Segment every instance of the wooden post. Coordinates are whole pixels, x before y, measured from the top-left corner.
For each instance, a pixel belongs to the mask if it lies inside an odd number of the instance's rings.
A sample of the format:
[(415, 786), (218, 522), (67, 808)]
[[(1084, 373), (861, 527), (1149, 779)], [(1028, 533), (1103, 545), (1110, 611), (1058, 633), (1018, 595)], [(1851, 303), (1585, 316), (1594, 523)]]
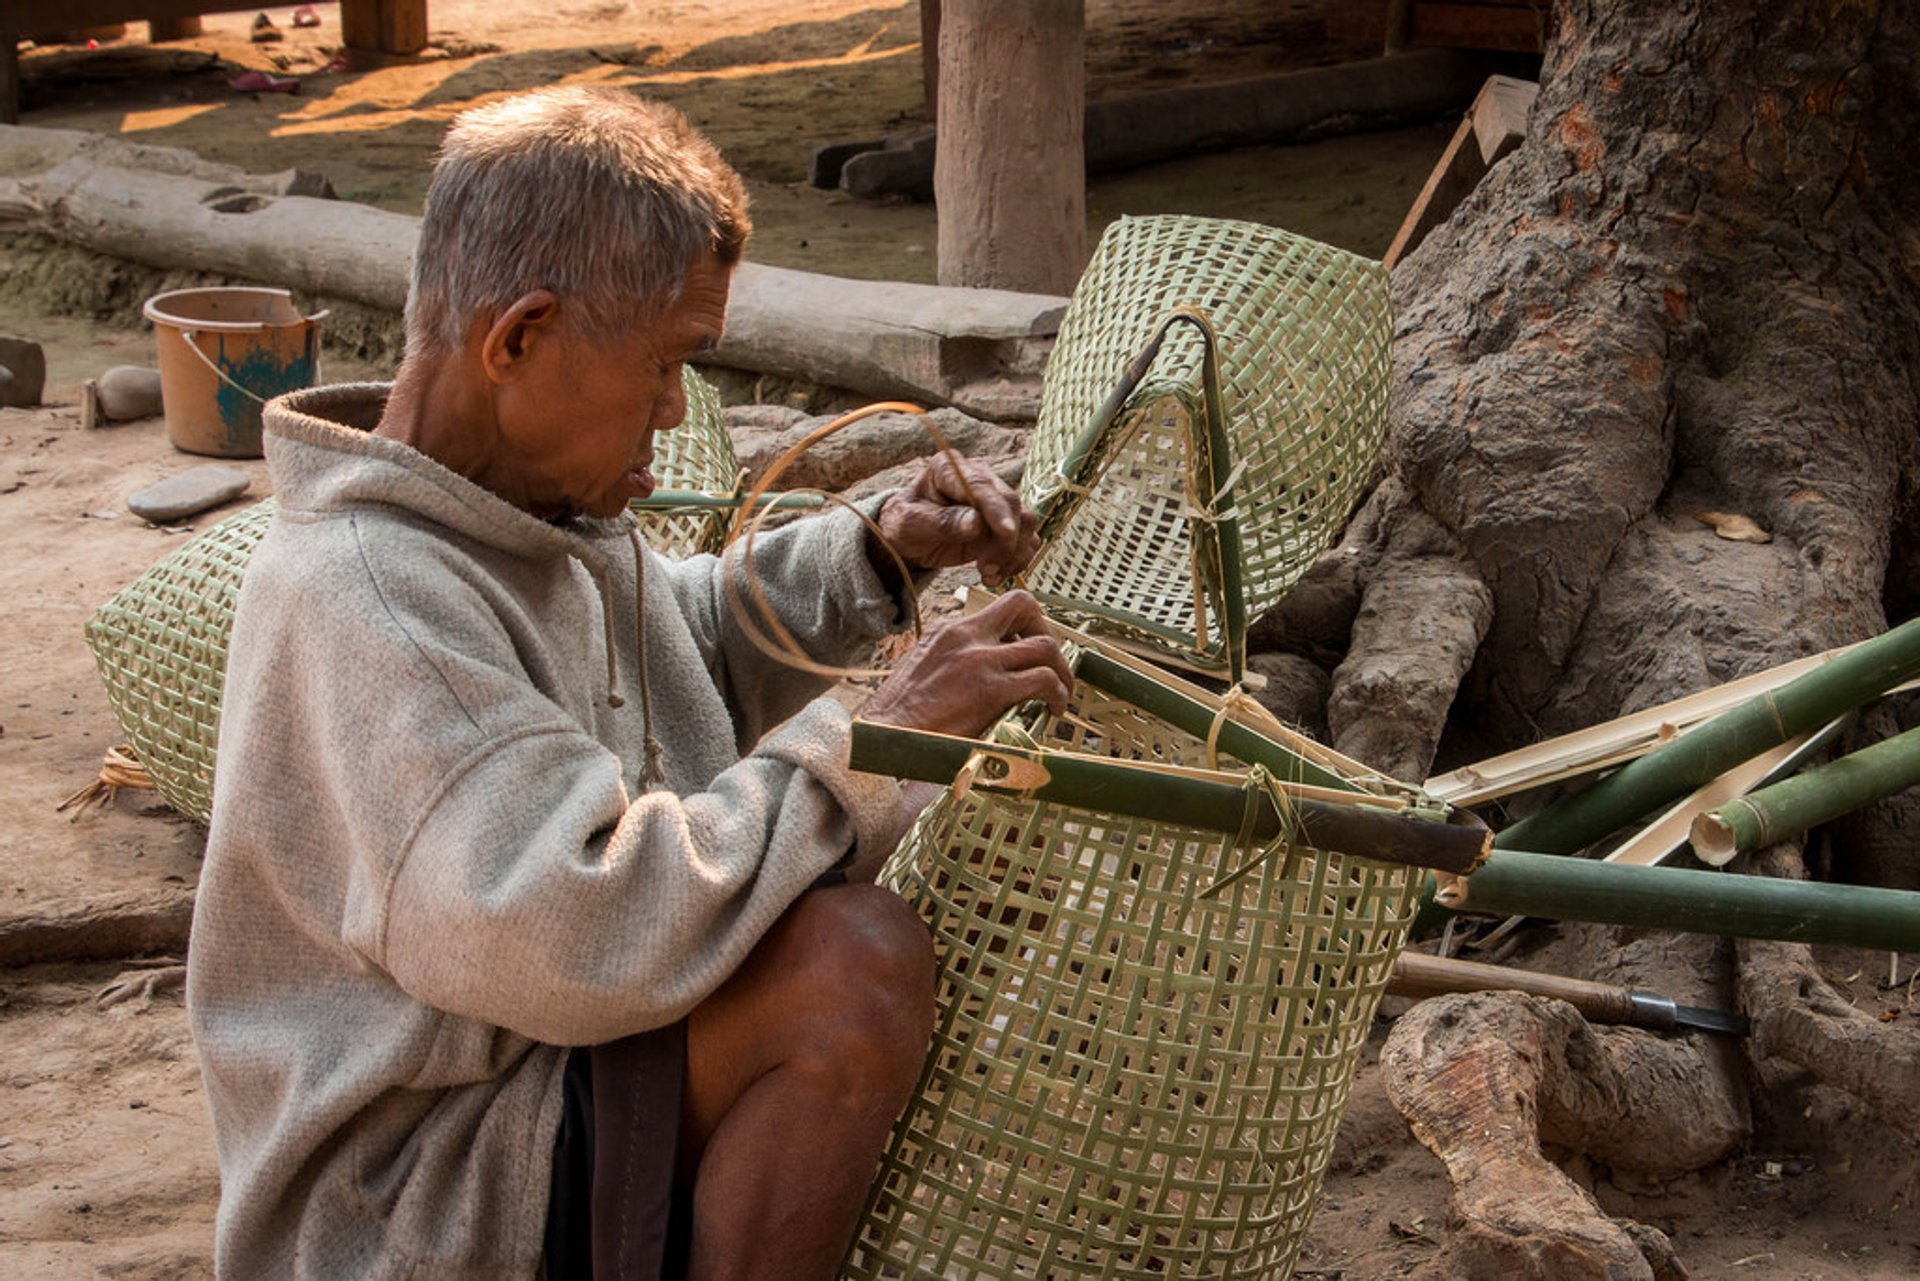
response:
[(945, 0), (941, 17), (938, 119), (940, 124), (934, 183), (938, 217), (938, 280), (943, 285), (999, 288), (1057, 294), (1070, 293), (1084, 266), (1086, 254), (1084, 115), (1084, 0)]
[(926, 107), (937, 120), (939, 66), (940, 0), (920, 0), (923, 85)]
[(194, 38), (204, 35), (204, 24), (201, 16), (189, 15), (180, 17), (151, 18), (148, 22), (149, 42), (156, 44)]
[(398, 54), (414, 54), (426, 46), (427, 39), (427, 0), (341, 0), (341, 20), (344, 43), (351, 48)]

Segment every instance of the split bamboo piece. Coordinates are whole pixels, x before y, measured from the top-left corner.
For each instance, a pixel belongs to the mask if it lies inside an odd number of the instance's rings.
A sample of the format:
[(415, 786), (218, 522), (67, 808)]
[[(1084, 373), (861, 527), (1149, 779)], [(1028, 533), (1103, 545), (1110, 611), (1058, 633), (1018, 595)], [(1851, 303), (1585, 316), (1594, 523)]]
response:
[(1739, 703), (1812, 672), (1856, 647), (1848, 645), (1796, 660), (1699, 692), (1429, 778), (1421, 789), (1439, 801), (1468, 806), (1616, 765), (1642, 755)]
[(1915, 728), (1805, 773), (1733, 800), (1695, 819), (1690, 834), (1696, 852), (1708, 863), (1722, 864), (1737, 854), (1787, 838), (1920, 782), (1920, 730)]
[(1500, 832), (1497, 847), (1555, 854), (1571, 853), (1719, 775), (1757, 753), (1814, 728), (1920, 674), (1920, 618), (1858, 645), (1810, 672), (1728, 710), (1707, 723), (1624, 766), (1589, 787)]

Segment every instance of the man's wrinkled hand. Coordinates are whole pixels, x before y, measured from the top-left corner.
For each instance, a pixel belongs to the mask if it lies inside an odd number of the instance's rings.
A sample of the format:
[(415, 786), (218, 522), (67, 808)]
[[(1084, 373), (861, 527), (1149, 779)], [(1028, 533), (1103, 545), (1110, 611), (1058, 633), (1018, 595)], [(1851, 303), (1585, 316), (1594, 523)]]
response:
[[(1018, 495), (986, 463), (942, 454), (932, 457), (913, 484), (891, 496), (878, 515), (880, 533), (914, 569), (936, 569), (976, 562), (983, 583), (995, 587), (1023, 569), (1038, 551), (1037, 516), (1020, 502)], [(876, 564), (884, 573), (892, 566)]]
[(1064, 712), (1073, 679), (1065, 659), (1050, 633), (1038, 602), (1025, 591), (1011, 591), (971, 616), (942, 621), (927, 631), (870, 699), (861, 715), (871, 722), (976, 738), (1008, 709), (1032, 699), (1044, 700), (1056, 714)]

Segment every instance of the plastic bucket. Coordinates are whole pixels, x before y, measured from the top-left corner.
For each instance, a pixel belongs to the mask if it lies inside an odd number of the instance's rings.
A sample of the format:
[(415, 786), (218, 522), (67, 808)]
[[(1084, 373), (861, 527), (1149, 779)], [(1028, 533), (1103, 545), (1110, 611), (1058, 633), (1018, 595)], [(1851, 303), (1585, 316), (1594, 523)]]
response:
[(302, 317), (286, 290), (257, 287), (210, 287), (172, 291), (149, 298), (142, 311), (155, 327), (166, 426), (172, 445), (185, 452), (231, 458), (256, 458), (262, 455), (261, 408), (272, 397), (313, 385), (318, 371), (318, 324), (326, 312)]

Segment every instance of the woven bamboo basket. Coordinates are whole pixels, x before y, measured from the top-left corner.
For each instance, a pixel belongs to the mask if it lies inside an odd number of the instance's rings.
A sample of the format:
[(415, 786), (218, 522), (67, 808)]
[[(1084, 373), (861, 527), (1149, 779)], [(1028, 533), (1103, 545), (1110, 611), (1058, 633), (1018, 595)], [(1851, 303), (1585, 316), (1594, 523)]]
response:
[[(85, 624), (85, 633), (116, 720), (163, 800), (179, 812), (202, 823), (210, 816), (218, 721), (235, 598), (248, 561), (272, 519), (275, 501), (269, 498), (213, 526), (175, 550), (101, 606)], [(684, 374), (688, 408), (686, 422), (659, 437), (654, 471), (662, 487), (728, 494), (739, 486), (738, 467), (716, 391), (689, 369)], [(732, 510), (642, 512), (641, 529), (651, 545), (670, 557), (719, 548), (731, 520)]]
[[(843, 1273), (850, 1278), (1135, 1278), (1185, 1276), (1278, 1279), (1289, 1275), (1314, 1207), (1362, 1044), (1418, 903), (1418, 870), (1309, 847), (1295, 830), (1256, 844), (1230, 833), (1061, 804), (978, 784), (931, 806), (887, 866), (881, 879), (913, 903), (932, 928), (938, 960), (938, 1023), (916, 1098), (895, 1128)], [(991, 738), (1153, 765), (1245, 767), (1230, 759), (1210, 761), (1206, 742), (1081, 679), (1065, 718), (1034, 710), (1005, 720)], [(1395, 786), (1321, 751), (1345, 785), (1393, 794)], [(1186, 696), (1219, 709), (1221, 701), (1190, 687)]]
[[(1344, 523), (1369, 482), (1385, 432), (1391, 329), (1387, 273), (1379, 263), (1276, 229), (1229, 220), (1158, 216), (1120, 219), (1106, 231), (1069, 305), (1047, 368), (1042, 406), (1022, 484), (1024, 499), (1043, 515), (1044, 550), (1027, 572), (1027, 584), (1057, 615), (1203, 670), (1226, 672), (1217, 558), (1205, 548), (1212, 522), (1229, 513), (1238, 521), (1243, 579), (1235, 604), (1256, 619), (1296, 581)], [(1218, 491), (1195, 492), (1177, 462), (1193, 425), (1207, 414), (1208, 357), (1217, 357), (1218, 408), (1234, 467), (1231, 501)], [(1146, 369), (1136, 363), (1170, 310), (1181, 306), (1205, 316), (1216, 342), (1192, 325), (1173, 328)]]
[[(1242, 754), (1262, 742), (1257, 769), (1219, 753), (1245, 695), (1211, 696), (1136, 660), (1125, 685), (1080, 678), (1065, 717), (1029, 708), (1005, 717), (988, 739), (1058, 750), (1052, 766), (1117, 759), (1150, 767), (1068, 804), (1010, 775), (986, 786), (970, 771), (1006, 761), (982, 747), (891, 858), (881, 878), (919, 907), (937, 942), (939, 1023), (917, 1096), (895, 1129), (844, 1270), (849, 1278), (1285, 1277), (1290, 1273), (1314, 1205), (1363, 1040), (1415, 910), (1420, 874), (1411, 867), (1318, 847), (1291, 823), (1256, 841), (1252, 802), (1205, 811), (1143, 805), (1141, 796), (1183, 769), (1227, 767), (1251, 798), (1267, 784), (1272, 742), (1237, 725)], [(1178, 217), (1123, 220), (1108, 231), (1070, 305), (1052, 359), (1022, 495), (1042, 514), (1042, 546), (1026, 581), (1055, 618), (1160, 657), (1241, 681), (1247, 621), (1278, 599), (1340, 528), (1371, 473), (1383, 431), (1389, 323), (1385, 273), (1378, 265), (1266, 227)], [(1426, 800), (1293, 735), (1288, 780), (1422, 807)], [(1201, 708), (1199, 723), (1146, 708)], [(903, 747), (873, 765), (902, 773)]]

